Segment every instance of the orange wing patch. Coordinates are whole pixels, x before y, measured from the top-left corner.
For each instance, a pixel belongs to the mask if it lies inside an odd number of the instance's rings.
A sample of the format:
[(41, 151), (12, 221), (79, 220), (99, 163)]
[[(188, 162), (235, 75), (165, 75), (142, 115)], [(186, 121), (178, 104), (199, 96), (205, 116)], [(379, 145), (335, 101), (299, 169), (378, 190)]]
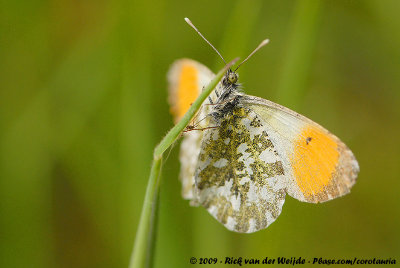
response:
[(174, 103), (171, 108), (171, 113), (173, 114), (175, 122), (179, 121), (179, 120), (187, 111), (198, 96), (200, 91), (199, 87), (198, 78), (198, 70), (193, 65), (189, 64), (183, 64), (180, 71), (176, 91), (174, 95), (175, 98)]
[(326, 201), (335, 197), (338, 195), (337, 191), (330, 190), (335, 187), (335, 174), (339, 159), (338, 145), (334, 138), (328, 135), (324, 132), (312, 126), (308, 126), (303, 130), (295, 141), (294, 148), (294, 153), (290, 160), (291, 162), (295, 178), (298, 185), (306, 200), (310, 202), (317, 202)]

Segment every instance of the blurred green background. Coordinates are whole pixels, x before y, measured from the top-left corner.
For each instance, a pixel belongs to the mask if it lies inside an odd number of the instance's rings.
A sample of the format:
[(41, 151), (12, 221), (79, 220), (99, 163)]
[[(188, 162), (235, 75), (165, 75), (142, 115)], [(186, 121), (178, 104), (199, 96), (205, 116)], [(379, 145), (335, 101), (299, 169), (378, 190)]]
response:
[(208, 65), (215, 73), (224, 65), (217, 56), (182, 19), (187, 16), (219, 50), (229, 60), (237, 56), (243, 58), (266, 37), (272, 41), (240, 69), (240, 79), (247, 93), (272, 100), (304, 114), (332, 131), (350, 147), (358, 159), (361, 169), (358, 180), (350, 195), (319, 205), (302, 203), (287, 196), (282, 215), (268, 229), (252, 234), (237, 234), (228, 231), (201, 208), (193, 208), (180, 197), (178, 144), (171, 150), (162, 170), (159, 220), (154, 267), (189, 267), (189, 257), (263, 257), (394, 258), (400, 263), (400, 208), (399, 204), (400, 172), (400, 74), (400, 0), (332, 1), (171, 1), (41, 1), (0, 1), (0, 267), (127, 267), (135, 235), (149, 172), (153, 148), (172, 125), (167, 99), (166, 73), (171, 63), (178, 58), (189, 57)]

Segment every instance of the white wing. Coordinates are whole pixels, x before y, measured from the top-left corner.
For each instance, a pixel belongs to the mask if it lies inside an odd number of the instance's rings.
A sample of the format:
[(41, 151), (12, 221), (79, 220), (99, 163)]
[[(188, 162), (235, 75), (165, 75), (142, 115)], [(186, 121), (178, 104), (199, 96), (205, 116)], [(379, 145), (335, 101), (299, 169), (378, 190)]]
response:
[(291, 196), (301, 201), (315, 203), (327, 201), (342, 195), (347, 194), (355, 183), (357, 175), (359, 171), (359, 165), (353, 154), (348, 147), (335, 136), (321, 126), (307, 118), (289, 109), (267, 100), (261, 98), (245, 95), (242, 100), (243, 105), (251, 108), (254, 112), (260, 116), (267, 126), (271, 140), (275, 146), (282, 159), (286, 177), (287, 193)]
[(281, 212), (285, 196), (284, 174), (281, 159), (270, 140), (267, 133), (258, 116), (249, 109), (238, 106), (234, 106), (233, 110), (225, 115), (221, 120), (210, 122), (218, 127), (205, 131), (196, 172), (196, 186), (198, 201), (203, 206), (219, 221), (232, 231), (250, 233), (266, 228), (278, 217)]
[[(186, 112), (205, 86), (216, 76), (205, 66), (193, 60), (187, 59), (180, 59), (173, 63), (168, 73), (169, 93), (169, 101), (171, 108), (171, 112), (174, 116), (174, 121), (177, 122)], [(200, 149), (201, 142), (203, 135), (203, 131), (188, 131), (183, 134), (183, 140), (181, 144), (180, 157), (181, 166), (180, 173), (180, 179), (182, 183), (182, 196), (186, 199), (193, 200), (193, 195), (194, 175)], [(195, 128), (200, 129), (206, 127), (207, 121), (204, 119), (208, 113), (209, 105), (203, 105), (203, 107), (194, 120)], [(212, 98), (216, 98), (214, 93)]]

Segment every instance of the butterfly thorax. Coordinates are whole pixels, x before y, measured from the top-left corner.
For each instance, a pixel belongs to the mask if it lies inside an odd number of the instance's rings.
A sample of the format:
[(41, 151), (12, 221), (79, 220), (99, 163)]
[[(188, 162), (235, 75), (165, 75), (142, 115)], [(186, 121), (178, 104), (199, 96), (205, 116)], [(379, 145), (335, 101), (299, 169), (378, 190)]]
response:
[(219, 88), (220, 93), (217, 99), (216, 104), (214, 108), (211, 113), (213, 117), (217, 122), (221, 119), (232, 114), (234, 109), (239, 105), (242, 95), (240, 91), (240, 84), (236, 81), (238, 81), (238, 74), (235, 72), (229, 69), (223, 79)]

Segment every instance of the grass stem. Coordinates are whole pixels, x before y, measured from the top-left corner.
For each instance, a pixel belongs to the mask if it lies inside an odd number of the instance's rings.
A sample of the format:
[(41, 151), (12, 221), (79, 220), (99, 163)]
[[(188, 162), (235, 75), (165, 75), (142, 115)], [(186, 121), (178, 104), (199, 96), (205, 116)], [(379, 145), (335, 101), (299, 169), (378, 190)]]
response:
[(227, 71), (238, 59), (235, 59), (224, 67), (206, 87), (198, 97), (180, 121), (173, 127), (156, 147), (154, 151), (153, 160), (149, 179), (146, 191), (138, 228), (132, 253), (129, 268), (135, 268), (150, 267), (153, 262), (155, 240), (154, 242), (155, 221), (155, 215), (158, 199), (160, 177), (163, 153), (177, 140), (182, 132), (198, 111), (204, 101), (217, 85)]

